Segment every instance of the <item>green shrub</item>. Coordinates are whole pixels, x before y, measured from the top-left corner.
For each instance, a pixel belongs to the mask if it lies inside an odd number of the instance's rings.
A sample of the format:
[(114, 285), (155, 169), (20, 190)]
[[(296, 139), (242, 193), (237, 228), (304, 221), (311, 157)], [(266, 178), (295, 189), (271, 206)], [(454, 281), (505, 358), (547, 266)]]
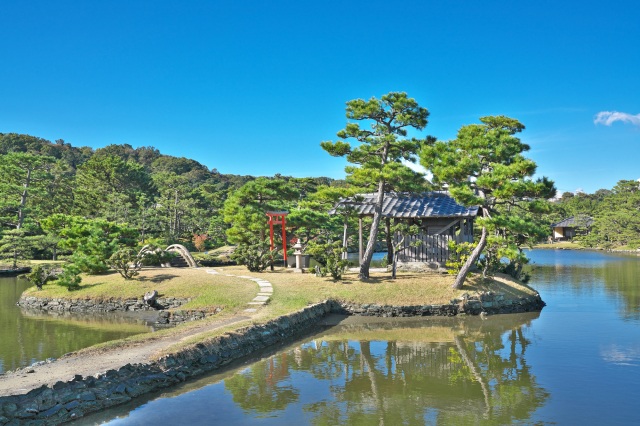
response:
[(24, 276), (28, 281), (36, 286), (40, 290), (42, 289), (43, 285), (50, 280), (54, 278), (54, 274), (52, 271), (52, 269), (44, 265), (38, 264), (32, 267), (32, 271)]
[(100, 274), (106, 272), (108, 268), (102, 255), (98, 254), (88, 254), (77, 252), (75, 252), (70, 259), (73, 264), (81, 271), (91, 275), (95, 275)]
[(457, 275), (460, 270), (466, 261), (469, 257), (474, 248), (475, 248), (476, 244), (468, 242), (457, 243), (451, 239), (448, 244), (450, 254), (450, 258), (446, 262), (447, 272), (452, 275)]
[(269, 239), (261, 242), (256, 242), (252, 244), (239, 244), (231, 257), (235, 261), (246, 266), (250, 272), (260, 272), (264, 270), (273, 263), (274, 256), (277, 252), (277, 250), (271, 250)]
[(125, 280), (129, 280), (138, 275), (141, 268), (140, 257), (135, 254), (131, 248), (121, 248), (112, 254), (106, 263), (113, 269), (117, 271)]
[(348, 260), (342, 258), (344, 251), (341, 241), (323, 243), (316, 241), (310, 241), (305, 249), (305, 253), (309, 254), (322, 266), (316, 267), (316, 274), (323, 277), (329, 274), (336, 280), (340, 280), (344, 272), (347, 268), (349, 264)]
[(81, 271), (76, 265), (72, 264), (68, 264), (63, 267), (62, 274), (58, 275), (57, 284), (61, 286), (66, 287), (68, 291), (78, 290), (80, 287), (81, 279), (80, 275)]
[(158, 247), (154, 246), (149, 246), (146, 251), (138, 256), (138, 261), (141, 265), (146, 266), (160, 266), (169, 263), (177, 255), (172, 252), (168, 252)]

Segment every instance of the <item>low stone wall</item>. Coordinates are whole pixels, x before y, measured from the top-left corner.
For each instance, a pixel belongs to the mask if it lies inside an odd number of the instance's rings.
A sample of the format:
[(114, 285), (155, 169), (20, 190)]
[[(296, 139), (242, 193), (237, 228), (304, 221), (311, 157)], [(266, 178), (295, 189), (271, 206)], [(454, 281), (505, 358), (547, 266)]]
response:
[(23, 395), (0, 397), (0, 425), (55, 425), (82, 417), (87, 414), (129, 401), (138, 396), (176, 384), (228, 364), (233, 361), (278, 343), (288, 341), (313, 327), (323, 317), (332, 310), (333, 302), (324, 302), (269, 322), (265, 324), (249, 326), (199, 344), (192, 348), (148, 364), (126, 365), (117, 370), (111, 370), (95, 376), (84, 377), (79, 375), (66, 382), (61, 381), (49, 386), (42, 386)]
[[(198, 344), (194, 347), (162, 358), (156, 362), (123, 366), (119, 369), (88, 377), (78, 376), (67, 382), (58, 382), (51, 386), (42, 386), (23, 395), (0, 397), (0, 425), (57, 425), (112, 406), (127, 402), (134, 398), (147, 393), (171, 386), (223, 366), (248, 355), (276, 344), (292, 340), (316, 326), (321, 318), (330, 312), (374, 316), (452, 316), (461, 314), (504, 313), (539, 311), (545, 305), (538, 295), (513, 301), (505, 299), (502, 295), (489, 292), (473, 296), (467, 295), (448, 304), (397, 307), (377, 305), (358, 305), (328, 301), (320, 303), (261, 325), (252, 325)], [(167, 317), (175, 317), (175, 312)]]
[(27, 309), (37, 309), (45, 311), (96, 312), (115, 312), (147, 311), (179, 308), (191, 299), (171, 298), (158, 298), (153, 306), (144, 302), (143, 298), (137, 299), (133, 299), (119, 300), (115, 299), (99, 301), (87, 299), (38, 298), (40, 297), (28, 296), (30, 297), (23, 297), (18, 301), (18, 305)]
[(465, 314), (478, 315), (483, 314), (500, 314), (539, 311), (546, 305), (538, 295), (527, 297), (522, 297), (516, 300), (506, 299), (504, 295), (492, 292), (486, 292), (476, 295), (465, 295), (461, 298), (452, 300), (450, 304), (432, 305), (396, 306), (369, 304), (362, 305), (356, 304), (342, 303), (335, 309), (336, 313), (341, 313), (351, 315), (391, 317), (436, 316), (453, 316)]
[(398, 271), (419, 272), (439, 272), (445, 274), (448, 272), (443, 262), (406, 262), (398, 261), (396, 267)]
[(503, 314), (529, 312), (540, 311), (546, 305), (539, 295), (532, 296), (515, 299), (507, 298), (502, 294), (489, 291), (476, 295), (464, 295), (462, 298), (452, 301), (458, 304), (459, 309), (458, 314), (469, 314), (473, 315), (488, 314)]
[(164, 310), (159, 313), (158, 318), (154, 324), (157, 327), (172, 327), (187, 322), (201, 320), (209, 316), (215, 315), (221, 312), (223, 309), (219, 307), (212, 310), (182, 310), (168, 311)]

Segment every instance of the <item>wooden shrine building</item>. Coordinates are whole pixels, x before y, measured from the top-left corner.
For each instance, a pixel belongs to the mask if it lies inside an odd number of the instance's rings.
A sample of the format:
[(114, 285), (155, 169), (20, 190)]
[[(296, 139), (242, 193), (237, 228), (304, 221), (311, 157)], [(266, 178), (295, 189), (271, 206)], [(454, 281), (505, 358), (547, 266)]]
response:
[[(449, 257), (448, 241), (453, 240), (460, 242), (473, 242), (473, 222), (478, 213), (478, 206), (467, 208), (457, 203), (447, 192), (434, 192), (420, 193), (386, 193), (382, 210), (382, 227), (385, 220), (390, 219), (393, 224), (403, 220), (411, 225), (418, 225), (421, 230), (420, 235), (406, 236), (398, 254), (398, 262), (404, 263), (415, 262), (426, 263), (433, 267), (443, 266)], [(363, 244), (362, 219), (368, 216), (373, 217), (377, 193), (368, 193), (340, 200), (329, 214), (339, 214), (349, 212), (359, 217), (359, 260), (363, 258)], [(421, 240), (422, 244), (416, 247), (411, 247), (416, 240)], [(345, 223), (345, 241), (347, 232)]]
[(557, 223), (552, 224), (551, 227), (553, 231), (553, 235), (552, 237), (553, 241), (569, 241), (578, 235), (585, 235), (589, 233), (594, 221), (592, 217), (584, 215), (580, 215), (567, 218)]

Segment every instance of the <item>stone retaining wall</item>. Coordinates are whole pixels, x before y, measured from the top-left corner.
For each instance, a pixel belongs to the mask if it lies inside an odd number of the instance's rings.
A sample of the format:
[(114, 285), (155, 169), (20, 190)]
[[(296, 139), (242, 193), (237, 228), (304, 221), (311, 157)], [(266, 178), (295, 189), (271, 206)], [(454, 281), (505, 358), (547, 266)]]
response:
[(157, 299), (154, 305), (150, 305), (144, 302), (143, 298), (121, 300), (113, 299), (98, 301), (90, 299), (41, 298), (33, 296), (19, 298), (18, 305), (27, 309), (38, 309), (46, 311), (92, 312), (147, 311), (170, 309), (178, 308), (190, 300), (170, 297)]
[(182, 310), (168, 311), (164, 310), (159, 313), (158, 318), (154, 324), (157, 327), (172, 327), (187, 322), (201, 320), (207, 317), (218, 314), (222, 311), (222, 308), (218, 307), (212, 310)]
[(55, 425), (82, 417), (87, 414), (129, 401), (133, 398), (150, 392), (171, 386), (228, 364), (233, 361), (278, 343), (288, 341), (313, 327), (323, 317), (332, 310), (333, 302), (324, 302), (261, 325), (252, 325), (199, 344), (193, 348), (162, 358), (156, 362), (145, 364), (126, 365), (117, 370), (111, 370), (98, 375), (85, 377), (78, 375), (68, 382), (59, 381), (51, 386), (42, 386), (23, 395), (0, 397), (0, 425)]
[(474, 296), (465, 296), (448, 304), (398, 307), (375, 305), (358, 305), (328, 301), (320, 303), (261, 325), (252, 325), (198, 344), (191, 348), (147, 364), (128, 365), (93, 376), (83, 377), (78, 375), (68, 382), (58, 382), (51, 386), (42, 386), (23, 395), (0, 397), (0, 425), (55, 425), (81, 417), (87, 414), (129, 401), (134, 398), (147, 393), (171, 386), (223, 366), (255, 352), (283, 342), (290, 341), (315, 326), (322, 317), (331, 312), (375, 316), (453, 316), (458, 314), (503, 313), (538, 311), (545, 305), (538, 295), (514, 301), (507, 301), (502, 295), (489, 292)]
[(487, 292), (476, 295), (465, 294), (462, 298), (452, 300), (449, 304), (433, 305), (397, 306), (370, 304), (361, 305), (357, 304), (341, 303), (336, 313), (352, 315), (390, 317), (437, 316), (453, 316), (467, 314), (475, 315), (486, 314), (500, 314), (539, 311), (546, 305), (538, 295), (527, 297), (522, 297), (516, 300), (506, 299), (502, 294), (491, 292)]

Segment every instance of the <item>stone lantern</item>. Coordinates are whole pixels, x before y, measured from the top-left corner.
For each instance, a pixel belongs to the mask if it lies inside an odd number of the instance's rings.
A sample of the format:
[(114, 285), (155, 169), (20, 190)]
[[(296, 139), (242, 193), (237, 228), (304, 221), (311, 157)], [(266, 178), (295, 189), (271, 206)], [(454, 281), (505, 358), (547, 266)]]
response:
[(296, 263), (296, 268), (295, 266), (294, 272), (301, 273), (303, 272), (302, 265), (302, 255), (303, 257), (302, 249), (303, 247), (300, 241), (300, 239), (297, 239), (297, 240), (294, 246), (293, 246)]

